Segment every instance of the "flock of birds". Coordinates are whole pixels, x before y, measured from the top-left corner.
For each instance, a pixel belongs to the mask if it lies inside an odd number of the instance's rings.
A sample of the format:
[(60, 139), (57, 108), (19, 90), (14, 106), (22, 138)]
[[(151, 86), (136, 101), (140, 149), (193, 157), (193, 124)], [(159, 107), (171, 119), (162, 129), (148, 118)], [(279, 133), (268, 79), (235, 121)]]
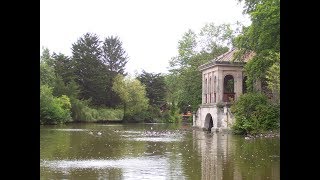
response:
[[(95, 133), (99, 136), (101, 136), (103, 134), (100, 132)], [(94, 134), (91, 130), (89, 133), (90, 135), (94, 135)]]

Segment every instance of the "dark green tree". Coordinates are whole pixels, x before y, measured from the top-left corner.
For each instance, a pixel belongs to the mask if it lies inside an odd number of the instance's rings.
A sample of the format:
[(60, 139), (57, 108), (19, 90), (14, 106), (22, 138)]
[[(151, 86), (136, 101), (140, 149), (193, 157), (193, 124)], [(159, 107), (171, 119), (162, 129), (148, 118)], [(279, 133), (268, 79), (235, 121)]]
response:
[(72, 50), (74, 65), (75, 81), (79, 84), (80, 90), (80, 99), (92, 99), (92, 103), (95, 105), (102, 105), (106, 103), (106, 99), (107, 97), (106, 93), (107, 85), (107, 74), (108, 72), (106, 67), (101, 60), (102, 52), (101, 50), (99, 37), (95, 34), (86, 33), (82, 37), (77, 40), (77, 42), (72, 45)]
[(108, 37), (107, 37), (103, 43), (102, 48), (102, 60), (105, 64), (106, 65), (108, 70), (116, 74), (126, 75), (125, 70), (125, 66), (128, 61), (128, 57), (125, 50), (124, 50), (122, 46), (122, 42), (120, 41), (119, 37), (115, 36), (116, 37), (110, 36)]
[(159, 73), (149, 73), (143, 70), (142, 72), (137, 78), (140, 82), (146, 86), (146, 90), (147, 96), (149, 100), (150, 105), (154, 106), (158, 106), (158, 107), (164, 104), (165, 102), (166, 90), (166, 86), (164, 76)]
[(63, 80), (64, 83), (68, 83), (73, 80), (75, 80), (74, 65), (73, 66), (74, 61), (69, 57), (61, 53), (57, 54), (55, 53), (54, 52), (52, 56), (53, 60), (53, 66), (55, 70), (55, 73), (60, 76)]
[(108, 78), (106, 83), (107, 85), (106, 89), (107, 93), (107, 100), (106, 104), (109, 106), (113, 107), (118, 106), (121, 100), (118, 94), (113, 91), (112, 88), (115, 76), (119, 74), (124, 75), (126, 75), (125, 70), (125, 66), (128, 61), (128, 57), (125, 50), (124, 50), (122, 46), (122, 42), (120, 41), (119, 37), (115, 36), (116, 37), (110, 36), (106, 38), (105, 39), (102, 46), (102, 55), (101, 57), (102, 61), (105, 65), (108, 71)]

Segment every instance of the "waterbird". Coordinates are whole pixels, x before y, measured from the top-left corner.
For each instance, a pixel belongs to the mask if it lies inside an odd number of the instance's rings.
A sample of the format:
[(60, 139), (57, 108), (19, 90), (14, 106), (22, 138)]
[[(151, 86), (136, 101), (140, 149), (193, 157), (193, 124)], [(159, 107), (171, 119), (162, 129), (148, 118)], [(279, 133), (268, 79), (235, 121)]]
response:
[(97, 135), (102, 135), (102, 133), (101, 132), (97, 132)]

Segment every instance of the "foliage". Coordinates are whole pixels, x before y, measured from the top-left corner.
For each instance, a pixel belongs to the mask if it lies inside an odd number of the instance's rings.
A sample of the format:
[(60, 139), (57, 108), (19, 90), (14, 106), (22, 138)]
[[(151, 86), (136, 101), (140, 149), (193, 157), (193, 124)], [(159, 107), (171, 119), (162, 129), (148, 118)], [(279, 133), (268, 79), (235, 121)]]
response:
[(245, 8), (246, 8), (244, 12), (248, 13), (250, 15), (252, 23), (249, 27), (243, 27), (243, 34), (238, 36), (235, 40), (235, 45), (241, 49), (245, 49), (253, 51), (258, 54), (262, 51), (267, 50), (272, 50), (276, 52), (280, 52), (280, 0), (244, 0), (246, 5)]
[(123, 118), (123, 110), (121, 109), (117, 109), (103, 108), (99, 108), (97, 109), (98, 113), (98, 120), (111, 120), (109, 121), (116, 120), (122, 120)]
[(133, 118), (136, 115), (142, 112), (148, 108), (148, 99), (146, 96), (146, 91), (145, 86), (143, 86), (139, 80), (130, 78), (131, 77), (125, 77), (121, 75), (116, 75), (115, 80), (112, 88), (120, 97), (121, 98), (124, 110), (124, 121), (132, 122), (136, 122), (138, 120)]
[(109, 37), (107, 37), (103, 43), (102, 48), (102, 60), (106, 65), (107, 69), (111, 72), (115, 72), (113, 73), (116, 74), (126, 75), (126, 73), (124, 71), (125, 66), (128, 61), (128, 57), (125, 50), (124, 50), (122, 46), (122, 42), (120, 41), (119, 37), (115, 36), (116, 37), (111, 36)]
[(56, 75), (61, 77), (64, 83), (68, 83), (71, 81), (75, 80), (74, 66), (73, 62), (74, 63), (71, 58), (61, 53), (57, 54), (55, 53), (54, 52), (52, 56), (53, 60), (53, 66), (55, 70)]
[(47, 85), (41, 85), (40, 88), (40, 124), (59, 124), (71, 121), (70, 111), (71, 107), (70, 100), (67, 96), (63, 95), (60, 97), (54, 97), (52, 94), (52, 88), (51, 88)]
[[(273, 66), (273, 71), (278, 65), (272, 66), (280, 60), (280, 0), (239, 0), (239, 2), (244, 1), (245, 5), (244, 13), (246, 13), (250, 15), (252, 23), (249, 27), (243, 27), (243, 33), (234, 39), (234, 44), (239, 50), (239, 56), (251, 51), (255, 52), (256, 56), (248, 63), (246, 64), (245, 69), (248, 75), (247, 84), (249, 92), (254, 90), (253, 85), (256, 80), (266, 78), (267, 72)], [(274, 85), (269, 85), (269, 88), (275, 92), (275, 87), (280, 83), (274, 82), (270, 82), (276, 79), (271, 80), (269, 75), (269, 83), (277, 83)]]
[(40, 84), (42, 85), (46, 85), (53, 86), (55, 80), (55, 76), (54, 69), (47, 64), (46, 62), (42, 61), (40, 63)]
[(280, 53), (276, 54), (278, 57), (275, 58), (276, 62), (267, 70), (267, 74), (266, 77), (268, 81), (268, 86), (270, 90), (271, 88), (274, 98), (277, 100), (275, 101), (280, 101), (280, 67)]
[(231, 28), (230, 24), (226, 24), (216, 25), (213, 23), (208, 23), (203, 27), (202, 27), (199, 34), (200, 40), (199, 39), (199, 44), (201, 48), (201, 51), (207, 52), (209, 53), (216, 49), (217, 49), (218, 46), (226, 46), (230, 45), (234, 37), (234, 33), (232, 29)]
[(72, 45), (72, 50), (74, 65), (75, 80), (80, 88), (80, 99), (87, 99), (91, 98), (94, 105), (101, 105), (105, 104), (107, 99), (106, 95), (107, 81), (107, 70), (105, 66), (101, 60), (101, 56), (102, 52), (100, 46), (100, 41), (98, 36), (94, 34), (87, 33), (77, 40), (77, 42)]
[(128, 57), (125, 50), (124, 50), (122, 46), (122, 42), (120, 41), (119, 37), (115, 36), (116, 37), (110, 36), (106, 38), (105, 39), (102, 45), (102, 61), (105, 65), (107, 69), (108, 72), (108, 76), (106, 84), (107, 84), (106, 88), (107, 100), (106, 105), (109, 106), (113, 107), (118, 106), (121, 100), (117, 93), (116, 93), (112, 90), (112, 86), (114, 81), (114, 79), (117, 74), (125, 75), (128, 74), (124, 72), (126, 63), (128, 62)]
[(179, 110), (176, 104), (173, 102), (168, 108), (168, 109), (163, 112), (162, 111), (162, 116), (161, 121), (165, 123), (178, 123), (182, 121), (182, 118), (180, 114), (179, 115)]
[(231, 112), (235, 115), (236, 121), (232, 128), (237, 133), (242, 134), (255, 133), (263, 131), (268, 130), (279, 128), (280, 116), (280, 109), (278, 104), (273, 104), (269, 102), (267, 96), (261, 93), (247, 93), (240, 96), (238, 100), (231, 106)]
[(229, 49), (226, 45), (230, 44), (234, 36), (234, 33), (231, 29), (229, 24), (216, 25), (212, 23), (204, 25), (199, 34), (194, 33), (192, 30), (188, 30), (182, 37), (182, 38), (178, 43), (178, 56), (172, 58), (169, 63), (171, 68), (170, 70), (170, 74), (166, 75), (165, 80), (167, 88), (167, 100), (170, 102), (176, 101), (181, 113), (186, 107), (191, 106), (191, 111), (196, 111), (202, 100), (202, 75), (198, 68), (201, 65), (211, 60), (228, 51)]
[(121, 109), (115, 109), (105, 108), (101, 107), (93, 108), (89, 106), (90, 102), (90, 100), (81, 100), (73, 98), (71, 100), (72, 104), (72, 108), (71, 110), (72, 114), (72, 118), (76, 121), (88, 121), (107, 120), (121, 120), (123, 117), (123, 110)]
[(150, 105), (159, 107), (163, 104), (165, 103), (166, 89), (165, 85), (166, 87), (164, 76), (159, 73), (158, 74), (152, 73), (147, 73), (147, 72), (143, 70), (142, 72), (137, 78), (141, 83), (145, 85), (146, 89), (147, 97), (149, 100)]
[(245, 66), (245, 70), (247, 77), (247, 82), (246, 80), (248, 90), (252, 92), (253, 91), (255, 91), (255, 82), (259, 80), (264, 79), (269, 68), (273, 65), (276, 60), (278, 56), (277, 53), (275, 53), (271, 51), (263, 51), (252, 58)]

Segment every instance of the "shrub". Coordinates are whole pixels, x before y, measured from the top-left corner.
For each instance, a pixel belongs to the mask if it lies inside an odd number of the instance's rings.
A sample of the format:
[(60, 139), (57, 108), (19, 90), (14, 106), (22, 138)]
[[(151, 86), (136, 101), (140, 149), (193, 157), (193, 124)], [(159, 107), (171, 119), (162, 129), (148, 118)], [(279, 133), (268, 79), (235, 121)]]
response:
[(233, 128), (234, 132), (238, 134), (245, 134), (249, 133), (254, 134), (263, 131), (275, 129), (281, 127), (279, 126), (280, 118), (280, 109), (278, 104), (274, 104), (270, 103), (265, 95), (261, 93), (248, 93), (240, 96), (238, 100), (231, 107), (231, 112), (235, 115), (236, 121), (232, 128)]
[(54, 97), (52, 94), (52, 88), (46, 85), (41, 85), (40, 88), (40, 124), (59, 124), (67, 122), (71, 120), (70, 112), (71, 106), (70, 100), (67, 96), (63, 95), (60, 97)]

